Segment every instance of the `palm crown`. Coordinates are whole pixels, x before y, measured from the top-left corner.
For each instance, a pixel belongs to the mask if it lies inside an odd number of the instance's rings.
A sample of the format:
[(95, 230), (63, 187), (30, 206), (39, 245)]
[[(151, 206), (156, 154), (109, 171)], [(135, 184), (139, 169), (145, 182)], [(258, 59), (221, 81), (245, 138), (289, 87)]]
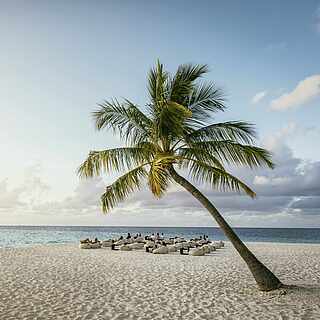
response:
[(186, 171), (195, 182), (207, 183), (216, 189), (224, 191), (242, 191), (252, 197), (256, 196), (252, 189), (227, 171), (224, 165), (231, 165), (253, 167), (264, 165), (273, 168), (273, 163), (269, 152), (253, 145), (256, 137), (253, 125), (242, 121), (233, 121), (218, 123), (212, 123), (212, 115), (217, 112), (226, 110), (223, 92), (212, 83), (202, 82), (201, 78), (208, 72), (208, 66), (185, 64), (179, 66), (175, 74), (171, 75), (163, 69), (163, 65), (158, 62), (154, 68), (150, 70), (148, 77), (148, 89), (150, 100), (144, 111), (126, 98), (122, 103), (115, 99), (103, 102), (93, 114), (97, 130), (111, 129), (121, 137), (127, 146), (118, 148), (99, 151), (91, 151), (86, 159), (78, 170), (80, 177), (90, 177), (104, 173), (127, 171), (113, 183), (107, 187), (101, 198), (103, 212), (109, 211), (134, 191), (141, 188), (145, 181), (154, 195), (158, 197), (162, 196), (172, 180), (171, 173), (175, 166)]

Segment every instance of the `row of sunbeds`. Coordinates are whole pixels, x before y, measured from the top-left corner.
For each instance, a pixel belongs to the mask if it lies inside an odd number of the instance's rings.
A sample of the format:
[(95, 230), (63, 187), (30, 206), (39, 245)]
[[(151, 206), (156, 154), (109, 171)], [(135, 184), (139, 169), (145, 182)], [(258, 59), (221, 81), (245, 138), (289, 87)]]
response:
[(196, 239), (186, 240), (182, 238), (159, 239), (157, 240), (149, 238), (147, 240), (141, 236), (137, 238), (123, 239), (117, 240), (111, 239), (100, 241), (97, 239), (90, 241), (89, 239), (81, 240), (79, 246), (82, 249), (97, 249), (110, 247), (113, 250), (127, 251), (138, 250), (144, 250), (147, 252), (155, 254), (167, 254), (176, 252), (180, 252), (180, 254), (187, 254), (195, 256), (202, 256), (213, 252), (224, 247), (224, 241), (211, 241), (207, 239)]

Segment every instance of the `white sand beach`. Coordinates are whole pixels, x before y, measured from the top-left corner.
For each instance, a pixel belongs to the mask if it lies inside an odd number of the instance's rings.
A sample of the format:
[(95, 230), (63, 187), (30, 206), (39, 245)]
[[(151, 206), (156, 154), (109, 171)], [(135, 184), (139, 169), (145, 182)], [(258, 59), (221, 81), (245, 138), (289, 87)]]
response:
[(127, 252), (112, 251), (108, 248), (93, 250), (80, 250), (77, 245), (64, 245), (36, 246), (28, 248), (10, 248), (0, 249), (0, 320), (35, 319), (157, 319), (169, 320), (182, 319), (303, 319), (320, 319), (320, 245), (298, 244), (252, 243), (248, 245), (257, 256), (273, 270), (285, 284), (298, 286), (267, 293), (259, 292), (246, 267), (231, 246), (227, 243), (226, 248), (202, 257), (184, 256), (178, 254), (156, 255), (138, 251)]

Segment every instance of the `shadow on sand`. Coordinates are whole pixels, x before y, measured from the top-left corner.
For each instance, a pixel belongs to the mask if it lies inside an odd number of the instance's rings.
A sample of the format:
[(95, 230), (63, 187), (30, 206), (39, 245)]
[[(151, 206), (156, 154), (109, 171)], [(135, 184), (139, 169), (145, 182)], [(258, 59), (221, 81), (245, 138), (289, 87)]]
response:
[(320, 285), (303, 285), (305, 284), (297, 285), (289, 285), (283, 284), (281, 288), (279, 290), (279, 294), (282, 295), (290, 294), (305, 295), (318, 295), (320, 298)]

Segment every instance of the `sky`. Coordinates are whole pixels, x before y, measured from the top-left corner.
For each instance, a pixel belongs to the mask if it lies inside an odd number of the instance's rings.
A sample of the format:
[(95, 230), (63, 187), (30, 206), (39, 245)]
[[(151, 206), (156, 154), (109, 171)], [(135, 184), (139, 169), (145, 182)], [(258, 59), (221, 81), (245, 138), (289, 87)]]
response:
[(148, 102), (146, 87), (147, 72), (158, 59), (173, 73), (181, 63), (200, 63), (209, 65), (211, 71), (204, 80), (213, 81), (226, 92), (228, 110), (213, 121), (245, 120), (256, 124), (259, 135), (258, 145), (265, 147), (273, 153), (276, 166), (274, 170), (263, 169), (251, 171), (235, 167), (232, 172), (245, 180), (258, 194), (257, 199), (252, 200), (243, 195), (218, 193), (207, 186), (199, 186), (232, 225), (240, 227), (320, 227), (320, 114), (320, 0), (298, 1), (168, 1), (80, 1), (13, 0), (1, 2), (0, 19), (0, 139), (1, 155), (0, 178), (0, 224), (55, 225), (216, 226), (211, 217), (192, 197), (179, 187), (173, 185), (166, 196), (159, 200), (154, 199), (146, 189), (135, 194), (108, 215), (102, 215), (99, 205), (99, 195), (117, 176), (110, 174), (88, 180), (78, 180), (76, 170), (90, 150), (101, 150), (121, 145), (120, 139), (109, 132), (96, 132), (90, 115), (98, 102), (116, 97), (129, 99), (142, 106)]

